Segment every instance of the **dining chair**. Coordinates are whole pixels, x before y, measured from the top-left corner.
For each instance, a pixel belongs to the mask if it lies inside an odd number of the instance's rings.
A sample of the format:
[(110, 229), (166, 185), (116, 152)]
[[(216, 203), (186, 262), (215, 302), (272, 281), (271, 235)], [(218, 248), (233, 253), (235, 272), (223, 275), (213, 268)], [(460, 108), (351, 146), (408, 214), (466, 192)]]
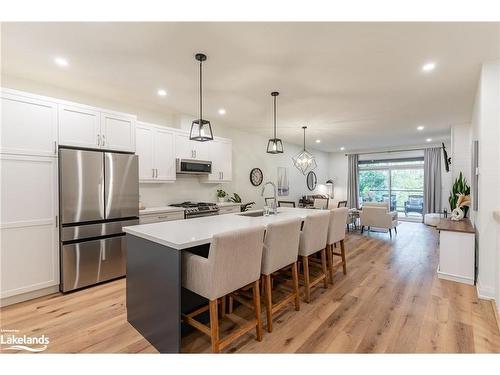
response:
[[(264, 298), (266, 310), (268, 332), (272, 332), (273, 326), (273, 314), (287, 306), (288, 303), (294, 302), (296, 312), (300, 309), (300, 301), (297, 262), (299, 248), (300, 232), (302, 219), (295, 218), (270, 224), (267, 227), (264, 242), (264, 246), (262, 258), (261, 277), (264, 288)], [(280, 302), (273, 304), (272, 297), (271, 276), (278, 271), (286, 268), (291, 268), (292, 280), (293, 287), (291, 292), (286, 295)]]
[[(310, 301), (310, 289), (323, 280), (324, 288), (328, 288), (327, 262), (326, 259), (326, 246), (330, 216), (330, 210), (326, 210), (313, 214), (309, 215), (304, 219), (303, 226), (300, 237), (299, 248), (299, 255), (301, 258), (303, 269), (305, 296), (305, 300), (308, 304)], [(321, 274), (312, 280), (310, 280), (309, 265), (309, 256), (317, 253), (320, 252), (321, 258)]]
[[(330, 210), (330, 216), (327, 240), (327, 251), (328, 267), (330, 276), (329, 278), (331, 283), (333, 284), (334, 269), (341, 264), (343, 268), (344, 276), (347, 271), (346, 266), (345, 247), (344, 242), (346, 230), (345, 228), (345, 224), (347, 220), (349, 210), (345, 207), (339, 208)], [(339, 264), (333, 265), (333, 256), (341, 256), (341, 261)], [(337, 243), (340, 245), (340, 253), (333, 251)]]
[[(201, 308), (191, 313), (182, 315), (183, 321), (211, 337), (212, 352), (217, 353), (239, 337), (255, 328), (258, 342), (262, 340), (262, 329), (259, 282), (261, 271), (261, 265), (265, 227), (260, 225), (250, 228), (226, 232), (214, 235), (210, 245), (208, 258), (203, 257), (186, 251), (182, 251), (182, 286), (187, 289), (209, 300), (209, 305)], [(218, 316), (218, 300), (235, 291), (249, 285), (252, 287), (255, 318), (250, 321), (223, 339), (220, 339)], [(209, 327), (193, 318), (209, 309), (210, 325)]]
[(295, 202), (293, 201), (278, 201), (278, 207), (290, 207), (295, 208), (296, 206)]
[(346, 207), (347, 207), (347, 200), (342, 200), (344, 201), (339, 201), (337, 205), (337, 208)]
[(313, 207), (316, 209), (324, 209), (328, 208), (328, 198), (314, 198)]

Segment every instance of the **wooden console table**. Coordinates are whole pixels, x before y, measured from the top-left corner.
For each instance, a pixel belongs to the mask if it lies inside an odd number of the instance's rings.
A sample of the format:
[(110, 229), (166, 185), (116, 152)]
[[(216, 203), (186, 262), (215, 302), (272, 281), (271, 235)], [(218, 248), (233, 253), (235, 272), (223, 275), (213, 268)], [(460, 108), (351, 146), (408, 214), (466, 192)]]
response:
[(438, 276), (439, 278), (467, 284), (474, 285), (475, 275), (475, 228), (468, 218), (460, 221), (453, 221), (448, 218), (442, 218), (436, 228), (440, 233), (439, 259)]

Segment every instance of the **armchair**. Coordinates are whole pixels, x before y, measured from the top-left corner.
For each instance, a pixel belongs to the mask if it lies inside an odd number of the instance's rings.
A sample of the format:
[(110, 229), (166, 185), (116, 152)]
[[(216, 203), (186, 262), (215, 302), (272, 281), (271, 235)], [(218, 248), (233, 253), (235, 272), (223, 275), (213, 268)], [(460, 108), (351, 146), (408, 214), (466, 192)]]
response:
[(423, 214), (423, 197), (419, 195), (409, 195), (407, 200), (404, 205), (405, 207), (405, 215), (407, 216), (409, 212), (413, 212)]
[(397, 211), (395, 218), (393, 212), (388, 211), (387, 206), (379, 205), (368, 205), (364, 204), (362, 211), (361, 209), (360, 215), (361, 233), (363, 233), (365, 227), (371, 228), (372, 227), (378, 228), (387, 229), (391, 239), (392, 237), (392, 230), (393, 228), (397, 234)]

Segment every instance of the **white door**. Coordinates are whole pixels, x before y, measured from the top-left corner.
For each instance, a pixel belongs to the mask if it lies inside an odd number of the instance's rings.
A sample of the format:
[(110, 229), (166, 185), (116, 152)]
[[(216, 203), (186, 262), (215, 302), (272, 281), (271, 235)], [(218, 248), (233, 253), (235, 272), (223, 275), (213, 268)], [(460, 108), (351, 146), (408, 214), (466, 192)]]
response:
[(100, 112), (89, 108), (65, 105), (59, 105), (59, 144), (63, 145), (87, 148), (100, 148), (102, 143), (100, 124)]
[(102, 148), (109, 150), (135, 152), (135, 118), (131, 116), (113, 114), (105, 113), (101, 113), (101, 126)]
[(175, 135), (172, 130), (156, 128), (153, 141), (154, 143), (153, 150), (154, 148), (154, 165), (156, 169), (156, 180), (167, 181), (173, 181), (176, 179), (175, 160)]
[(136, 129), (136, 153), (139, 158), (139, 181), (149, 181), (154, 180), (155, 176), (154, 164), (153, 155), (153, 146), (154, 128), (146, 125), (141, 124), (137, 124)]
[(44, 101), (6, 93), (1, 93), (1, 137), (0, 152), (7, 153), (30, 155), (53, 156), (57, 154), (57, 104), (52, 102)]
[(45, 157), (2, 155), (0, 159), (1, 179), (1, 198), (2, 204), (0, 214), (1, 247), (0, 262), (1, 266), (0, 297), (3, 298), (59, 284), (59, 262), (57, 218), (57, 159), (50, 157)]

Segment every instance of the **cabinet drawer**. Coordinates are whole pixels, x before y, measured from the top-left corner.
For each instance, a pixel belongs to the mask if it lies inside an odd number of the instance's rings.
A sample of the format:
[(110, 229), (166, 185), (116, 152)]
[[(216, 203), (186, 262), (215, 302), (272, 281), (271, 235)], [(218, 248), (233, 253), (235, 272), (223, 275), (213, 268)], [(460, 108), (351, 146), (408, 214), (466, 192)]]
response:
[(219, 207), (219, 214), (222, 215), (222, 214), (237, 213), (241, 211), (241, 210), (240, 206), (229, 206), (227, 207)]
[(160, 222), (185, 219), (184, 218), (184, 214), (185, 213), (183, 211), (175, 212), (156, 214), (146, 215), (141, 215), (139, 220), (139, 224), (146, 224)]

